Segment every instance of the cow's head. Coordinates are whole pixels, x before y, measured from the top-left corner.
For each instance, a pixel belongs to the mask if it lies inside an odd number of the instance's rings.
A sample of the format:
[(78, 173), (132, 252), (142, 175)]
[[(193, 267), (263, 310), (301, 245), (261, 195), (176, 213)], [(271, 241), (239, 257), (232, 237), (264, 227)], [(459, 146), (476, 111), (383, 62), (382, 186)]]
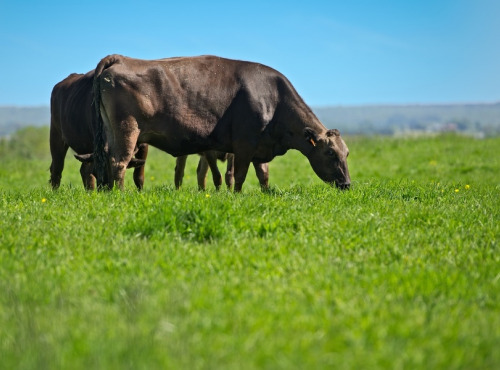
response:
[(347, 164), (347, 158), (349, 151), (347, 146), (341, 137), (339, 130), (332, 129), (320, 134), (316, 133), (312, 128), (308, 127), (304, 129), (304, 136), (308, 146), (310, 146), (307, 151), (307, 156), (313, 169), (318, 176), (324, 181), (331, 184), (335, 184), (339, 189), (348, 189), (350, 186), (350, 177)]
[[(99, 176), (96, 176), (96, 169), (94, 165), (94, 153), (89, 154), (76, 154), (74, 155), (76, 159), (83, 163), (92, 163), (93, 167), (92, 174), (97, 178), (97, 184), (98, 188), (112, 188), (113, 185), (108, 174), (108, 171), (104, 171), (101, 181)], [(146, 161), (143, 159), (138, 159), (134, 157), (132, 157), (126, 168), (132, 168), (144, 166)]]

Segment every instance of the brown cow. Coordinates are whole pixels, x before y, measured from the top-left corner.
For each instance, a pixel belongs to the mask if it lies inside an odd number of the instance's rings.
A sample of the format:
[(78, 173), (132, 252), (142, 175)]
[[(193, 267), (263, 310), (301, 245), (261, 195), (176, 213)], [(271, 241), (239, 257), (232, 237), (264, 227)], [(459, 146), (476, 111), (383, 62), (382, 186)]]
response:
[[(94, 78), (94, 70), (84, 74), (72, 74), (54, 86), (51, 96), (51, 108), (50, 145), (52, 160), (50, 168), (51, 175), (50, 182), (54, 189), (59, 188), (66, 154), (69, 146), (79, 155), (94, 151), (95, 118), (93, 119), (94, 112), (92, 87)], [(131, 162), (129, 166), (138, 166), (134, 171), (134, 182), (138, 188), (142, 189), (144, 181), (144, 166), (139, 165), (146, 159), (148, 148), (146, 143), (136, 148), (136, 158), (142, 160), (138, 163)], [(80, 171), (85, 189), (95, 189), (95, 179), (92, 173), (92, 162), (88, 160), (82, 162)], [(83, 156), (78, 156), (80, 160)]]
[[(314, 171), (321, 179), (342, 189), (349, 188), (350, 180), (347, 163), (348, 149), (338, 130), (327, 130), (303, 101), (286, 77), (275, 70), (260, 64), (226, 59), (214, 56), (184, 57), (150, 61), (130, 58), (118, 55), (112, 55), (102, 59), (95, 69), (94, 92), (101, 136), (96, 136), (95, 160), (97, 181), (108, 187), (117, 186), (122, 189), (125, 170), (132, 157), (136, 143), (148, 143), (175, 156), (180, 156), (212, 150), (234, 153), (234, 191), (241, 191), (251, 161), (262, 163), (271, 161), (275, 156), (284, 154), (288, 149), (297, 149), (307, 157)], [(106, 138), (109, 151), (105, 152)]]
[[(205, 190), (206, 186), (206, 177), (209, 168), (211, 170), (214, 184), (217, 190), (219, 190), (222, 183), (222, 176), (217, 165), (217, 159), (223, 161), (227, 161), (227, 167), (225, 177), (225, 181), (228, 189), (231, 189), (234, 184), (234, 154), (215, 151), (209, 151), (201, 153), (197, 169), (197, 176), (198, 186), (200, 190)], [(263, 190), (268, 189), (269, 185), (268, 184), (269, 174), (268, 163), (263, 163), (253, 162), (254, 167), (261, 187)], [(175, 171), (175, 185), (178, 190), (181, 187), (187, 158), (188, 156), (183, 156), (177, 157)]]

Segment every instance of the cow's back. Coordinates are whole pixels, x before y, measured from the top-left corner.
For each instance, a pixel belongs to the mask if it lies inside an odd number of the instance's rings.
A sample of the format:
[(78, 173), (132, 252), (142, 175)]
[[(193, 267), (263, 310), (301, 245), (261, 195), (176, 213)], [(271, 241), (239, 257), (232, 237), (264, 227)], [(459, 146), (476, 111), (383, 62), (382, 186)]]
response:
[[(132, 115), (142, 121), (140, 141), (148, 142), (174, 155), (180, 155), (180, 151), (187, 146), (192, 146), (192, 153), (205, 150), (212, 146), (224, 151), (232, 151), (230, 135), (234, 132), (233, 126), (236, 118), (240, 121), (242, 116), (261, 116), (256, 122), (269, 123), (273, 117), (280, 99), (279, 86), (286, 78), (272, 68), (256, 63), (233, 60), (212, 56), (170, 58), (158, 60), (142, 60), (115, 55), (104, 58), (96, 70), (104, 107), (107, 115), (113, 122), (119, 122)], [(265, 127), (254, 127), (254, 131), (262, 131)], [(161, 138), (157, 136), (158, 131), (162, 133)]]
[(86, 74), (72, 74), (54, 86), (51, 97), (51, 125), (60, 130), (62, 136), (64, 140), (72, 149), (78, 153), (88, 153), (93, 151), (93, 146), (92, 87), (94, 71), (91, 71)]

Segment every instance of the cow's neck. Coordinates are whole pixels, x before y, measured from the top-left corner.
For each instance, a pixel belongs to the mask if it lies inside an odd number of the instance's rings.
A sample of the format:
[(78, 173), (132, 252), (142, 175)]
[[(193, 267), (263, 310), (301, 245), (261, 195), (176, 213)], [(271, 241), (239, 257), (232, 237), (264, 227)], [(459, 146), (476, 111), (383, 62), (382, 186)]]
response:
[(323, 133), (327, 130), (325, 127), (308, 107), (304, 104), (292, 111), (291, 113), (286, 115), (286, 121), (285, 125), (287, 134), (286, 134), (285, 138), (287, 149), (294, 149), (298, 150), (303, 154), (307, 156), (310, 151), (311, 151), (312, 147), (311, 143), (307, 141), (303, 131), (307, 127), (312, 128), (318, 135)]

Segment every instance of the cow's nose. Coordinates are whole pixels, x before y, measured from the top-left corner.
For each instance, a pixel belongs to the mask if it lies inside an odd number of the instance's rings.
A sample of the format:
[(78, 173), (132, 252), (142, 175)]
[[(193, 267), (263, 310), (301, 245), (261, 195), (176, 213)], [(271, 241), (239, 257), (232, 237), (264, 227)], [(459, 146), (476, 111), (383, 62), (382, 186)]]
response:
[(349, 190), (350, 186), (350, 183), (339, 183), (337, 182), (335, 183), (337, 187), (338, 188), (342, 190)]

